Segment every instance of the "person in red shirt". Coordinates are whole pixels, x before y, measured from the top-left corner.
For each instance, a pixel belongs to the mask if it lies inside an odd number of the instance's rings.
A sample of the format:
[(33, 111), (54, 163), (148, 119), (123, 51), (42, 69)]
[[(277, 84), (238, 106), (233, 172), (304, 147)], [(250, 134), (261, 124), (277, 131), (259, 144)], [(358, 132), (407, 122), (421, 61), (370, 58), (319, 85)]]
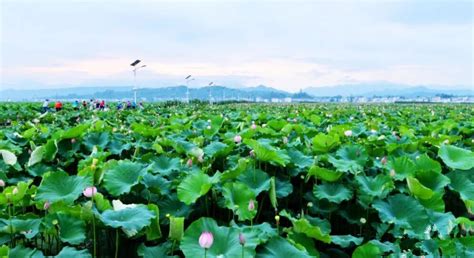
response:
[(55, 108), (57, 112), (61, 110), (62, 108), (62, 103), (60, 101), (56, 101), (55, 106)]

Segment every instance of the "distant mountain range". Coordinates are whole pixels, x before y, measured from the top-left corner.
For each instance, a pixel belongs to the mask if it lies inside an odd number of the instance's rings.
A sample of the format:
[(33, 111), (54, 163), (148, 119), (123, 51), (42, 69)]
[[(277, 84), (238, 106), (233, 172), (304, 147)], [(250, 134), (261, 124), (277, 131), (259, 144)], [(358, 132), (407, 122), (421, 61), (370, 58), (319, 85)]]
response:
[[(261, 85), (255, 87), (235, 88), (223, 86), (218, 86), (194, 88), (189, 88), (189, 95), (190, 99), (195, 99), (208, 100), (210, 96), (215, 101), (234, 99), (241, 99), (254, 100), (258, 98), (263, 99), (270, 99), (275, 98), (279, 99), (288, 98), (310, 99), (314, 97), (329, 97), (340, 96), (344, 97), (353, 96), (374, 97), (372, 96), (426, 97), (432, 97), (440, 94), (459, 96), (474, 96), (474, 89), (446, 89), (432, 88), (428, 86), (409, 86), (400, 84), (384, 83), (379, 83), (352, 84), (322, 87), (311, 87), (303, 89), (298, 93), (291, 93), (284, 91)], [(132, 87), (77, 87), (73, 88), (22, 90), (4, 90), (0, 91), (0, 100), (24, 101), (25, 100), (38, 100), (46, 98), (75, 99), (87, 99), (91, 98), (108, 99), (130, 99), (133, 95)], [(156, 100), (185, 99), (187, 95), (187, 87), (182, 86), (174, 86), (158, 88), (143, 88), (138, 90), (138, 97), (151, 101)]]

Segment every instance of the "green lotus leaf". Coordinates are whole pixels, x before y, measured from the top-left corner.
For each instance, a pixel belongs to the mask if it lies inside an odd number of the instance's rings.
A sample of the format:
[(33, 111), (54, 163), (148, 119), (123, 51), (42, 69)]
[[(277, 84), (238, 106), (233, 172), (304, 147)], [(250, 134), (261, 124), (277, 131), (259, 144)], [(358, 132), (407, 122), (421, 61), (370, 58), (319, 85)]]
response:
[[(17, 204), (23, 203), (23, 199), (27, 193), (28, 190), (30, 185), (32, 184), (33, 180), (27, 180), (29, 181), (24, 181), (18, 182), (16, 186), (14, 185), (6, 187), (0, 195), (0, 204), (6, 204), (10, 202), (14, 202), (12, 203)], [(13, 192), (15, 191), (16, 193)]]
[(92, 150), (95, 145), (101, 149), (104, 149), (107, 145), (109, 142), (109, 134), (106, 132), (95, 132), (87, 134), (84, 139), (84, 144), (89, 148), (87, 149)]
[(161, 238), (162, 235), (159, 221), (160, 219), (160, 215), (158, 206), (154, 204), (148, 204), (148, 209), (152, 211), (156, 217), (152, 219), (152, 220), (150, 225), (146, 228), (146, 235), (147, 241), (150, 241), (155, 240)]
[(319, 199), (326, 199), (331, 202), (336, 203), (340, 203), (345, 200), (350, 200), (352, 197), (352, 191), (346, 187), (342, 184), (332, 183), (322, 183), (324, 184), (315, 185), (313, 191), (314, 195)]
[(375, 257), (379, 257), (382, 255), (382, 251), (380, 250), (378, 246), (372, 243), (369, 242), (357, 247), (354, 251), (352, 255), (352, 258), (364, 258)]
[(130, 191), (133, 186), (135, 186), (146, 173), (146, 170), (142, 164), (130, 161), (131, 160), (122, 160), (118, 161), (114, 160), (110, 160), (104, 168), (104, 175), (103, 184), (107, 191), (114, 196), (119, 196)]
[(450, 212), (445, 213), (441, 212), (438, 212), (428, 211), (428, 214), (431, 222), (434, 226), (430, 229), (433, 231), (437, 231), (439, 235), (438, 234), (439, 238), (444, 239), (449, 238), (450, 234), (457, 224), (456, 219), (452, 213)]
[(150, 168), (151, 172), (155, 174), (158, 173), (166, 176), (170, 175), (173, 171), (179, 171), (181, 167), (179, 158), (169, 158), (163, 155), (162, 155), (157, 158), (151, 160), (153, 160), (152, 166)]
[(449, 187), (460, 194), (462, 200), (466, 201), (469, 200), (474, 200), (474, 174), (470, 171), (454, 171), (447, 174), (447, 177), (452, 181), (449, 185)]
[(52, 139), (49, 139), (45, 145), (43, 145), (43, 154), (42, 159), (49, 162), (54, 160), (58, 151), (57, 141)]
[(363, 239), (362, 237), (355, 237), (351, 235), (331, 235), (331, 242), (342, 247), (342, 248), (346, 248), (350, 246), (351, 246), (352, 243), (357, 246), (358, 246), (362, 243)]
[(363, 171), (363, 168), (368, 159), (368, 155), (366, 151), (362, 146), (356, 145), (346, 145), (340, 149), (336, 152), (336, 156), (332, 155), (328, 155), (328, 160), (335, 168), (336, 166), (337, 171), (345, 172), (349, 172), (355, 174)]
[(314, 165), (315, 166), (311, 166), (307, 175), (308, 177), (310, 176), (314, 176), (328, 182), (334, 182), (338, 180), (344, 173), (324, 168)]
[(420, 183), (434, 191), (442, 191), (446, 185), (447, 186), (450, 182), (450, 179), (446, 176), (440, 173), (431, 171), (421, 170), (416, 173), (416, 178)]
[(275, 193), (277, 198), (282, 198), (286, 197), (292, 193), (293, 191), (293, 184), (287, 178), (281, 177), (276, 177), (275, 180)]
[(258, 141), (251, 139), (245, 139), (244, 142), (247, 145), (255, 152), (256, 158), (262, 161), (267, 162), (272, 162), (284, 167), (290, 162), (290, 157), (283, 151), (274, 147), (267, 143), (267, 140), (263, 139), (259, 139)]
[(137, 254), (139, 257), (150, 258), (158, 258), (156, 257), (165, 258), (177, 258), (177, 256), (169, 256), (167, 255), (170, 251), (171, 248), (170, 243), (165, 243), (160, 245), (154, 246), (146, 246), (143, 242), (137, 249)]
[(67, 139), (76, 138), (82, 135), (90, 126), (90, 124), (86, 124), (88, 123), (84, 124), (81, 124), (75, 127), (69, 129), (61, 133), (60, 138), (63, 139)]
[(416, 167), (415, 163), (409, 158), (406, 156), (401, 156), (403, 157), (398, 157), (390, 161), (388, 165), (393, 169), (395, 173), (394, 178), (397, 180), (404, 180), (406, 177), (415, 175)]
[(180, 242), (182, 238), (184, 233), (184, 217), (173, 217), (173, 216), (169, 218), (170, 220), (169, 238), (172, 240)]
[(17, 163), (17, 158), (15, 154), (8, 150), (2, 150), (4, 149), (0, 150), (0, 153), (5, 163), (5, 164), (9, 165), (13, 165)]
[(450, 145), (442, 145), (438, 151), (438, 155), (443, 161), (447, 166), (453, 169), (468, 170), (474, 167), (474, 154), (472, 151)]
[(390, 224), (392, 223), (401, 228), (413, 230), (414, 234), (423, 234), (426, 228), (429, 223), (429, 218), (423, 206), (415, 199), (411, 197), (401, 194), (390, 196), (385, 200), (387, 201), (377, 200), (371, 205), (378, 211), (380, 219), (384, 222)]
[(313, 158), (309, 156), (304, 155), (304, 153), (298, 150), (294, 149), (290, 149), (289, 151), (288, 149), (288, 155), (290, 158), (292, 163), (297, 167), (301, 169), (303, 169), (309, 167), (313, 164)]
[(426, 187), (419, 182), (416, 178), (412, 177), (408, 176), (410, 177), (407, 177), (407, 184), (409, 189), (412, 194), (418, 198), (426, 200), (432, 198), (432, 197), (434, 193), (431, 189)]
[(328, 153), (340, 144), (339, 137), (336, 135), (328, 135), (321, 133), (317, 135), (312, 139), (312, 147), (315, 152), (322, 153)]
[(179, 200), (183, 202), (188, 205), (195, 202), (198, 198), (204, 195), (209, 191), (213, 184), (217, 183), (219, 180), (220, 174), (216, 173), (213, 177), (209, 177), (208, 175), (201, 172), (197, 172), (187, 176), (177, 187), (177, 192)]
[(147, 226), (151, 224), (151, 221), (155, 216), (154, 212), (151, 211), (144, 205), (139, 204), (134, 207), (127, 208), (118, 210), (107, 210), (103, 212), (100, 216), (101, 220), (104, 224), (113, 228), (120, 228), (126, 233), (129, 238), (135, 235), (142, 229)]
[(72, 257), (79, 258), (88, 258), (92, 257), (88, 250), (87, 249), (79, 250), (76, 249), (72, 247), (66, 246), (58, 253), (59, 254), (53, 257), (58, 258), (68, 258)]
[(298, 249), (283, 238), (277, 237), (272, 239), (267, 243), (260, 248), (258, 254), (257, 252), (256, 258), (287, 258), (291, 257), (306, 258), (315, 257), (317, 256), (312, 256), (307, 252), (303, 250)]
[[(8, 233), (11, 231), (16, 234), (20, 234), (24, 235), (27, 239), (31, 239), (34, 237), (38, 234), (40, 229), (41, 219), (35, 218), (14, 218), (9, 220), (7, 219), (0, 219), (0, 226), (1, 232)], [(14, 228), (10, 228), (10, 224), (12, 227)]]
[(418, 200), (426, 209), (430, 209), (434, 211), (443, 212), (445, 211), (445, 204), (443, 198), (443, 194), (445, 193), (435, 192), (434, 192), (433, 196), (429, 199), (418, 199)]
[[(297, 219), (293, 217), (285, 210), (280, 212), (280, 215), (285, 217), (289, 219), (292, 223), (294, 232), (299, 233), (305, 234), (307, 236), (326, 243), (331, 243), (331, 238), (329, 234), (330, 230), (330, 226), (326, 225), (324, 220), (315, 219), (310, 217)], [(313, 225), (317, 223), (319, 225)]]
[[(239, 219), (241, 221), (254, 219), (258, 208), (255, 194), (246, 184), (238, 182), (233, 183), (226, 183), (222, 189), (222, 193), (225, 200), (225, 206), (237, 214)], [(251, 211), (248, 209), (249, 203), (252, 199), (255, 205), (255, 209)]]
[(281, 119), (273, 119), (269, 121), (268, 121), (267, 125), (271, 128), (277, 131), (279, 131), (288, 123), (285, 120)]
[[(199, 237), (204, 232), (209, 232), (213, 234), (214, 241), (211, 247), (207, 251), (207, 258), (228, 257), (242, 257), (242, 247), (239, 243), (239, 231), (234, 228), (222, 227), (218, 226), (215, 220), (211, 218), (200, 218), (192, 223), (186, 230), (180, 245), (180, 247), (185, 257), (204, 257), (204, 249), (199, 244)], [(244, 257), (255, 257), (255, 246), (251, 245), (244, 245)], [(249, 242), (253, 242), (258, 240), (252, 239), (248, 239)], [(247, 235), (245, 236), (249, 237), (251, 236)]]
[(223, 119), (222, 117), (218, 116), (214, 116), (210, 119), (211, 121), (210, 126), (211, 126), (210, 128), (206, 127), (203, 132), (206, 137), (210, 138), (216, 134), (218, 132), (222, 125), (224, 120)]
[(359, 186), (358, 191), (366, 195), (373, 197), (378, 197), (383, 198), (394, 188), (394, 184), (391, 178), (386, 175), (380, 174), (374, 177), (371, 177), (359, 175), (355, 179)]
[(40, 147), (36, 147), (32, 152), (28, 161), (28, 167), (32, 166), (42, 161), (45, 150), (43, 149), (46, 147), (42, 146), (38, 146)]
[(5, 258), (9, 257), (9, 252), (10, 250), (8, 246), (4, 245), (3, 245), (1, 246), (0, 247), (0, 257)]
[(147, 137), (156, 137), (160, 132), (161, 131), (160, 128), (156, 128), (140, 123), (134, 123), (130, 125), (133, 132), (141, 135)]
[(427, 154), (424, 154), (420, 156), (415, 160), (416, 168), (416, 170), (419, 171), (430, 172), (441, 173), (442, 169), (440, 163), (437, 161), (430, 158)]
[(318, 250), (317, 250), (313, 239), (301, 233), (297, 233), (290, 231), (287, 236), (287, 240), (298, 249), (301, 250), (306, 250), (307, 253), (312, 256), (319, 257), (320, 257), (320, 254)]
[(75, 245), (82, 243), (86, 239), (85, 230), (85, 222), (77, 218), (67, 214), (63, 213), (57, 213), (57, 217), (59, 224), (59, 236), (61, 241), (69, 243)]
[(82, 193), (85, 188), (92, 185), (92, 179), (89, 177), (74, 176), (70, 176), (64, 172), (49, 172), (44, 175), (40, 185), (37, 190), (36, 196), (36, 200), (41, 201), (47, 201), (51, 202), (62, 201), (66, 203), (73, 203)]
[(231, 147), (228, 145), (227, 144), (216, 141), (215, 141), (213, 142), (212, 142), (203, 149), (203, 150), (206, 155), (207, 156), (211, 157), (215, 157), (224, 155), (228, 154), (231, 150)]
[(263, 191), (268, 191), (270, 187), (270, 178), (267, 173), (259, 169), (255, 169), (251, 168), (253, 169), (248, 169), (246, 170), (241, 174), (237, 178), (239, 181), (247, 185), (251, 191), (253, 191), (255, 196), (257, 196)]
[(37, 249), (33, 249), (25, 247), (21, 245), (16, 245), (15, 247), (9, 250), (9, 258), (23, 258), (27, 257), (40, 258), (44, 257), (43, 253), (39, 250)]

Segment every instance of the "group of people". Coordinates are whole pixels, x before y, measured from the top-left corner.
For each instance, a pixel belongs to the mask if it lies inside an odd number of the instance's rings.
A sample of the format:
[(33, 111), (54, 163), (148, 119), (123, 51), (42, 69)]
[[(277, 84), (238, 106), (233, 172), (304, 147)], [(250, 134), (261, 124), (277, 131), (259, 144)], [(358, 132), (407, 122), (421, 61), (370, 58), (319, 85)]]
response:
[[(72, 102), (72, 106), (74, 110), (83, 109), (109, 111), (109, 105), (103, 100), (98, 100), (90, 99), (89, 101), (83, 100), (80, 102), (76, 100)], [(135, 102), (128, 101), (124, 101), (117, 104), (117, 110), (130, 109), (136, 109), (137, 107)], [(50, 110), (50, 100), (46, 98), (42, 105), (42, 112), (44, 113)], [(63, 107), (63, 103), (58, 99), (54, 104), (54, 108), (57, 112), (61, 111)], [(143, 110), (143, 103), (139, 102), (138, 108)]]

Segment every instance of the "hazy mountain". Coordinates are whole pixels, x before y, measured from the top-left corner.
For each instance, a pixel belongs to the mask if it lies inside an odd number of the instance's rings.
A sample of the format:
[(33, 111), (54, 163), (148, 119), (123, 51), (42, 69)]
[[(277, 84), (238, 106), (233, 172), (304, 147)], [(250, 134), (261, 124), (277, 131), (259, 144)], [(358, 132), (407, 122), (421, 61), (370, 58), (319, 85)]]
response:
[(302, 90), (315, 97), (332, 96), (364, 96), (368, 97), (377, 96), (393, 96), (416, 97), (434, 96), (440, 94), (458, 95), (459, 96), (474, 95), (474, 89), (471, 90), (467, 89), (453, 89), (447, 88), (443, 89), (426, 86), (412, 86), (400, 84), (386, 83), (383, 82), (379, 83), (370, 83), (352, 84), (321, 87), (310, 87)]

